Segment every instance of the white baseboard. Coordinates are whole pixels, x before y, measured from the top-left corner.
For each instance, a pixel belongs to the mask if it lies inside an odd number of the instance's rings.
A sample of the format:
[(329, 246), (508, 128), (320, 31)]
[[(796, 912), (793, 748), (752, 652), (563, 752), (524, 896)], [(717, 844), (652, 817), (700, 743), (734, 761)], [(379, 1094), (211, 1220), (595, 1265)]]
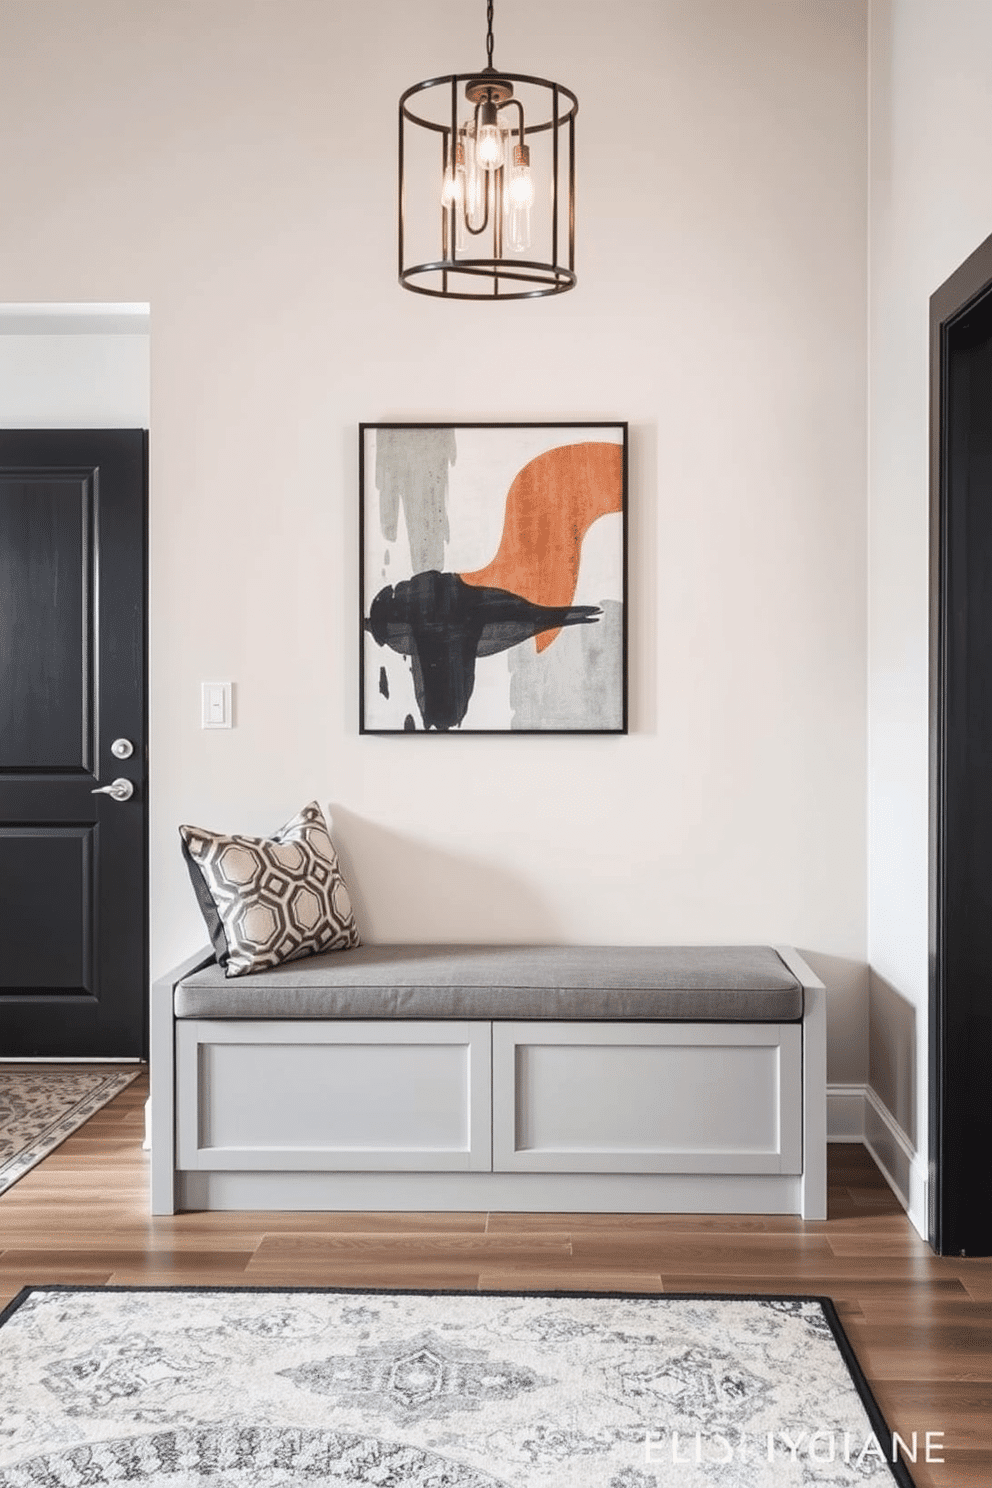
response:
[(829, 1142), (860, 1142), (866, 1146), (916, 1229), (925, 1239), (927, 1235), (927, 1164), (915, 1148), (909, 1137), (871, 1087), (866, 1084), (827, 1084), (827, 1129)]
[(827, 1084), (827, 1126), (828, 1142), (852, 1142), (865, 1143), (865, 1106), (866, 1086), (862, 1084)]

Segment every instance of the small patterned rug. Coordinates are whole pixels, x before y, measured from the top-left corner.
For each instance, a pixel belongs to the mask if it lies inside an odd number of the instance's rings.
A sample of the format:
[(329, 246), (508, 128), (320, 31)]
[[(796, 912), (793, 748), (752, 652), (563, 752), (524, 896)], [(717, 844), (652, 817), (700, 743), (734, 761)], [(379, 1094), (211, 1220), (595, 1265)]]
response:
[(138, 1076), (140, 1070), (134, 1067), (7, 1065), (0, 1064), (0, 1195), (8, 1189)]
[(93, 1488), (127, 1482), (153, 1488), (268, 1488), (355, 1484), (389, 1488), (817, 1488), (913, 1487), (874, 1402), (828, 1299), (302, 1290), (26, 1288), (0, 1318), (0, 1488)]

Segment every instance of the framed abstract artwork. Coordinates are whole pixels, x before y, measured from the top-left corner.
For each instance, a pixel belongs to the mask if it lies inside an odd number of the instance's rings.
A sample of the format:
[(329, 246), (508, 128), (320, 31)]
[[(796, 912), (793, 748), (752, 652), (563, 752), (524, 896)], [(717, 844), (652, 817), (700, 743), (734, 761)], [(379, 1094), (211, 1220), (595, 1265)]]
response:
[(425, 424), (360, 424), (360, 572), (361, 608), (360, 731), (364, 733), (623, 733), (627, 732), (626, 599), (627, 424), (583, 423)]

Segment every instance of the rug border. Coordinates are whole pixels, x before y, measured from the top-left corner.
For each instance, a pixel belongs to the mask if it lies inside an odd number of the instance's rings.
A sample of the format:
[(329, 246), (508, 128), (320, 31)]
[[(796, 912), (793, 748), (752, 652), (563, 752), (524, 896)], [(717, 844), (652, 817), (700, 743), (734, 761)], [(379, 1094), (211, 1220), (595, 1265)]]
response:
[[(44, 1128), (27, 1148), (22, 1148), (0, 1163), (0, 1198), (80, 1130), (88, 1121), (132, 1084), (143, 1073), (144, 1065), (131, 1067), (110, 1061), (102, 1074), (102, 1083), (87, 1096), (80, 1097), (70, 1108)], [(22, 1064), (0, 1059), (0, 1073), (23, 1070), (34, 1073), (57, 1075), (64, 1073), (98, 1073), (100, 1064), (83, 1062), (74, 1065), (56, 1061), (38, 1064)], [(60, 1128), (78, 1114), (79, 1110), (95, 1101), (95, 1105), (64, 1134), (59, 1135)], [(19, 1161), (28, 1150), (41, 1148), (40, 1153), (18, 1169)]]
[(836, 1305), (830, 1296), (801, 1293), (725, 1293), (679, 1292), (647, 1293), (577, 1289), (540, 1290), (528, 1289), (491, 1290), (443, 1288), (284, 1286), (139, 1285), (50, 1283), (25, 1285), (0, 1312), (1, 1329), (34, 1292), (134, 1293), (139, 1292), (169, 1293), (187, 1292), (325, 1295), (441, 1296), (579, 1298), (595, 1298), (642, 1301), (674, 1300), (691, 1301), (794, 1301), (819, 1303), (867, 1415), (876, 1438), (886, 1452), (886, 1465), (899, 1488), (917, 1488), (902, 1458), (892, 1461), (893, 1436), (840, 1320)]

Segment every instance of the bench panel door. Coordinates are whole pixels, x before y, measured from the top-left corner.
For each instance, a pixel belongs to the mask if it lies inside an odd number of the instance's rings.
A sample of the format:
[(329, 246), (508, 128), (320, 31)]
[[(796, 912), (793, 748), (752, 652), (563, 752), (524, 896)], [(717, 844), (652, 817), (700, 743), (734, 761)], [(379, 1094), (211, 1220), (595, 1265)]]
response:
[(348, 1170), (391, 1171), (490, 1170), (490, 1024), (460, 1022), (348, 1022), (180, 1020), (177, 1024), (177, 1089), (179, 1168), (198, 1170)]
[(692, 1173), (800, 1173), (802, 1164), (801, 1028), (790, 1024), (563, 1024), (532, 1022), (493, 1025), (493, 1162), (497, 1171)]

